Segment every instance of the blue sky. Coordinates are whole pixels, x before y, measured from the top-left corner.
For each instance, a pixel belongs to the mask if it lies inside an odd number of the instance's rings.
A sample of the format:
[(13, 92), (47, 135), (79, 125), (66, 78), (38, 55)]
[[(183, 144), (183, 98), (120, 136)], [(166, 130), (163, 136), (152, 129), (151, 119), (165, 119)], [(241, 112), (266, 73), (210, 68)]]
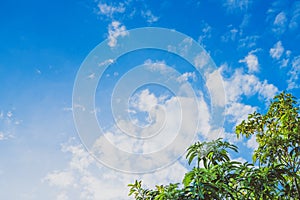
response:
[[(196, 131), (198, 140), (210, 140), (220, 136), (239, 146), (240, 154), (231, 157), (240, 161), (251, 161), (251, 153), (256, 145), (255, 138), (237, 140), (234, 134), (234, 126), (254, 111), (264, 112), (273, 96), (284, 89), (300, 99), (300, 1), (216, 0), (159, 1), (141, 0), (107, 1), (90, 0), (42, 1), (27, 0), (29, 1), (3, 1), (0, 10), (0, 146), (0, 199), (127, 199), (128, 189), (126, 185), (136, 179), (143, 179), (146, 186), (180, 181), (187, 169), (183, 158), (164, 168), (151, 173), (133, 174), (118, 171), (126, 168), (132, 171), (142, 169), (150, 163), (141, 163), (125, 158), (119, 160), (119, 154), (115, 152), (108, 153), (112, 166), (108, 167), (97, 160), (103, 158), (94, 151), (94, 158), (86, 150), (103, 145), (101, 137), (105, 136), (113, 145), (130, 153), (142, 153), (163, 150), (171, 142), (175, 142), (174, 131), (184, 143), (189, 136), (183, 134)], [(116, 60), (105, 62), (110, 65), (99, 80), (95, 93), (95, 108), (91, 110), (79, 104), (72, 102), (74, 85), (77, 74), (84, 65), (84, 60), (88, 61), (90, 52), (101, 42), (113, 51), (122, 45), (122, 41), (131, 35), (130, 30), (143, 27), (160, 27), (181, 32), (200, 44), (215, 63), (214, 67), (206, 73), (201, 73), (179, 55), (167, 51), (146, 49), (127, 53)], [(92, 146), (86, 145), (79, 137), (86, 134), (76, 130), (79, 124), (74, 123), (73, 114), (76, 110), (92, 112), (97, 118), (104, 134), (92, 133), (100, 139)], [(159, 78), (174, 78), (172, 87), (163, 87), (149, 82), (132, 91), (130, 99), (126, 99), (129, 106), (125, 115), (118, 106), (118, 97), (126, 97), (126, 89), (133, 87), (131, 84), (150, 77), (158, 81), (166, 81)], [(153, 132), (147, 126), (159, 128), (162, 119), (166, 128), (151, 143), (125, 138), (126, 134), (153, 136)], [(225, 113), (219, 118), (225, 122), (217, 127), (212, 124), (216, 117), (211, 108), (215, 105), (225, 108)], [(98, 80), (97, 70), (86, 75), (87, 80)], [(195, 102), (190, 99), (191, 91), (195, 92), (196, 98)], [(218, 77), (222, 78), (222, 89), (218, 87)], [(195, 123), (196, 118), (199, 127), (194, 131)], [(175, 159), (181, 151), (176, 149), (179, 153), (170, 157)], [(192, 105), (197, 102), (196, 112)], [(179, 126), (184, 128), (178, 132)], [(127, 116), (126, 120), (121, 118)]]

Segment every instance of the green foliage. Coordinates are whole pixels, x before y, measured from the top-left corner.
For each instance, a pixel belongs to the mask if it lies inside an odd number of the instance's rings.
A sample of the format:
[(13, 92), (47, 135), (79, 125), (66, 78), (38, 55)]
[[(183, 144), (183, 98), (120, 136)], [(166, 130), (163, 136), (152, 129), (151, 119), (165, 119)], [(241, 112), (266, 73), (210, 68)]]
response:
[(258, 148), (254, 151), (253, 158), (254, 163), (258, 163), (258, 166), (248, 163), (242, 163), (230, 160), (229, 154), (229, 150), (236, 152), (238, 151), (238, 147), (220, 139), (209, 142), (197, 142), (188, 148), (186, 157), (189, 165), (196, 163), (192, 170), (186, 173), (181, 184), (178, 183), (174, 184), (156, 186), (156, 189), (143, 189), (141, 181), (137, 181), (133, 184), (129, 184), (130, 189), (129, 196), (133, 196), (138, 200), (166, 200), (209, 199), (222, 200), (226, 199), (247, 200), (284, 199), (288, 200), (293, 199), (300, 199), (300, 190), (299, 186), (300, 182), (300, 149), (299, 145), (300, 141), (300, 121), (299, 108), (294, 97), (284, 92), (274, 97), (266, 114), (262, 114), (255, 112), (249, 115), (247, 120), (242, 121), (236, 128), (237, 137), (245, 136), (247, 138), (254, 135), (258, 144)]
[(258, 142), (258, 146), (253, 155), (253, 161), (259, 163), (259, 166), (273, 170), (273, 174), (278, 177), (278, 185), (283, 188), (281, 192), (283, 196), (288, 196), (296, 199), (300, 199), (300, 171), (300, 124), (299, 108), (295, 99), (292, 95), (283, 92), (275, 97), (266, 114), (254, 113), (249, 116), (247, 121), (244, 121), (236, 127), (237, 136), (243, 135), (249, 137), (254, 134), (256, 135), (256, 141)]

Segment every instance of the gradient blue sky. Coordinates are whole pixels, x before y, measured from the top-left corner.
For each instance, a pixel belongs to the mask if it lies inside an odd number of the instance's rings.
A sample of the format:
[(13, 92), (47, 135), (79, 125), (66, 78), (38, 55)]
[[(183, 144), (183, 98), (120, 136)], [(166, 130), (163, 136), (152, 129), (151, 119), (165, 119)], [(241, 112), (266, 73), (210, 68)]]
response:
[[(91, 158), (81, 144), (74, 125), (72, 113), (72, 93), (77, 71), (85, 58), (94, 47), (107, 38), (114, 47), (114, 41), (124, 31), (135, 28), (151, 26), (173, 29), (189, 36), (202, 45), (214, 61), (223, 79), (226, 96), (226, 116), (222, 137), (240, 146), (240, 154), (232, 157), (241, 161), (251, 160), (250, 155), (256, 144), (254, 138), (247, 140), (236, 140), (233, 131), (234, 126), (253, 111), (264, 112), (269, 100), (276, 94), (286, 89), (300, 99), (300, 1), (216, 0), (159, 1), (141, 0), (108, 1), (88, 0), (42, 1), (28, 0), (24, 1), (2, 1), (0, 8), (0, 139), (0, 199), (127, 199), (127, 184), (138, 178), (145, 180), (146, 185), (152, 186), (157, 183), (179, 182), (187, 168), (181, 161), (163, 170), (150, 174), (139, 175), (124, 174), (105, 167)], [(154, 101), (163, 93), (156, 88), (152, 88), (153, 93), (143, 93), (144, 97)], [(116, 65), (111, 72), (116, 77), (124, 72), (121, 65)], [(163, 64), (161, 55), (152, 52), (161, 62), (153, 64)], [(212, 139), (209, 135), (203, 134), (202, 139)], [(139, 117), (144, 121), (145, 117), (143, 113)], [(138, 94), (137, 99), (143, 94), (141, 90)], [(183, 73), (190, 69), (181, 69)], [(102, 88), (98, 89), (100, 97)], [(132, 66), (124, 66), (127, 70)]]

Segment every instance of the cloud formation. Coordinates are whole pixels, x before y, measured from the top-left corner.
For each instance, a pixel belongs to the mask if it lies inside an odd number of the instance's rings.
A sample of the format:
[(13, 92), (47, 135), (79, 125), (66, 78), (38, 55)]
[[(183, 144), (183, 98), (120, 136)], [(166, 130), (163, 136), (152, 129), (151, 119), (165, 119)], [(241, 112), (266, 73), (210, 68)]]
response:
[(290, 77), (287, 82), (288, 82), (288, 89), (296, 89), (300, 87), (299, 81), (300, 67), (300, 56), (298, 56), (293, 59), (291, 68), (289, 72), (288, 73), (288, 74)]
[(248, 72), (251, 73), (258, 72), (259, 70), (259, 64), (257, 56), (252, 53), (254, 52), (249, 52), (247, 56), (243, 59), (238, 61), (241, 63), (246, 63), (246, 64), (248, 68)]
[(274, 95), (278, 92), (278, 88), (272, 84), (270, 84), (265, 80), (261, 81), (258, 77), (252, 74), (247, 74), (241, 69), (236, 69), (234, 73), (231, 77), (224, 80), (225, 86), (227, 105), (227, 111), (226, 115), (228, 116), (230, 121), (234, 124), (234, 126), (241, 122), (243, 120), (247, 118), (247, 114), (251, 113), (257, 110), (257, 107), (253, 105), (248, 105), (242, 102), (244, 97), (251, 97), (256, 95), (260, 98), (264, 99), (267, 102), (272, 99)]
[(127, 195), (129, 190), (126, 184), (134, 182), (135, 179), (142, 180), (147, 187), (154, 187), (156, 183), (166, 184), (170, 181), (176, 182), (180, 182), (184, 173), (186, 172), (186, 168), (177, 162), (165, 169), (163, 169), (153, 173), (140, 175), (121, 173), (107, 168), (100, 164), (88, 154), (82, 145), (74, 144), (73, 142), (69, 142), (62, 145), (62, 152), (65, 153), (70, 154), (71, 158), (67, 167), (61, 170), (56, 170), (47, 174), (42, 180), (42, 181), (55, 189), (57, 194), (55, 199), (71, 199), (94, 200), (94, 199), (101, 200), (113, 200), (128, 199)]
[(103, 15), (110, 18), (113, 18), (114, 14), (117, 14), (124, 13), (126, 9), (123, 3), (118, 3), (120, 4), (115, 5), (99, 2), (97, 6), (98, 6), (99, 12), (98, 10), (98, 14)]
[(146, 19), (147, 22), (151, 24), (157, 22), (159, 19), (160, 18), (156, 16), (150, 11), (152, 10), (147, 10), (143, 11), (142, 9), (141, 13), (142, 17)]
[(282, 43), (283, 42), (279, 41), (275, 44), (274, 44), (273, 48), (271, 48), (269, 52), (271, 57), (277, 60), (279, 60), (284, 52), (284, 46), (283, 48)]
[(227, 10), (231, 12), (238, 11), (242, 12), (247, 11), (252, 2), (251, 0), (223, 0), (224, 3), (223, 4), (224, 7), (228, 9)]
[(117, 45), (117, 41), (118, 37), (124, 37), (129, 34), (124, 25), (123, 25), (118, 21), (112, 21), (108, 28), (108, 45), (111, 47), (115, 47)]

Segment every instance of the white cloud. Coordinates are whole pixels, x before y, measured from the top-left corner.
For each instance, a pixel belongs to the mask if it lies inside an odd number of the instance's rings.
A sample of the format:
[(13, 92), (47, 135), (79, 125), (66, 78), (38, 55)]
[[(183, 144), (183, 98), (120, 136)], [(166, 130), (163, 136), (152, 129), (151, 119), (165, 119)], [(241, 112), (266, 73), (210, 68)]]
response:
[(260, 37), (256, 35), (252, 36), (246, 36), (246, 37), (239, 40), (239, 48), (252, 48), (256, 46), (257, 41)]
[(240, 31), (239, 29), (239, 35), (243, 35), (244, 32), (246, 27), (248, 26), (252, 15), (249, 13), (245, 13), (242, 21), (240, 25), (239, 26)]
[(68, 200), (69, 199), (66, 193), (63, 192), (59, 194), (58, 195), (56, 200)]
[(278, 91), (278, 90), (273, 84), (269, 84), (266, 80), (262, 81), (259, 80), (258, 77), (252, 74), (245, 74), (242, 69), (237, 69), (233, 75), (228, 79), (224, 80), (225, 86), (225, 87), (227, 103), (238, 102), (240, 101), (242, 96), (244, 95), (249, 97), (258, 94), (262, 97), (268, 101), (269, 100), (273, 98), (274, 96)]
[[(80, 198), (81, 199), (90, 199), (92, 200), (97, 199), (101, 200), (110, 199), (108, 200), (115, 199), (125, 199), (126, 195), (125, 191), (125, 187), (121, 190), (120, 186), (120, 182), (124, 184), (126, 184), (122, 181), (122, 177), (118, 178), (114, 176), (111, 177), (115, 180), (114, 182), (107, 180), (106, 179), (106, 178), (102, 179), (96, 176), (91, 175), (93, 174), (89, 174), (87, 175), (83, 175), (81, 178), (80, 182), (81, 184), (84, 188), (81, 193)], [(104, 169), (104, 173), (112, 173), (105, 170)]]
[(247, 10), (250, 5), (252, 1), (250, 0), (224, 0), (223, 6), (227, 8), (227, 10), (231, 12), (234, 11), (247, 11)]
[(292, 67), (290, 71), (288, 73), (289, 77), (290, 77), (288, 81), (287, 80), (288, 84), (288, 89), (295, 89), (300, 88), (299, 80), (300, 68), (300, 56), (298, 56), (294, 58), (292, 62)]
[(202, 21), (200, 26), (201, 28), (201, 32), (202, 32), (198, 39), (199, 43), (203, 44), (206, 42), (204, 41), (212, 37), (212, 27), (207, 23), (203, 21)]
[(288, 64), (290, 60), (288, 59), (290, 58), (285, 58), (286, 59), (282, 59), (280, 62), (280, 67), (287, 67)]
[(218, 128), (214, 129), (213, 128), (209, 129), (207, 132), (203, 132), (205, 133), (201, 135), (204, 136), (204, 139), (209, 141), (218, 139), (219, 138), (225, 138), (225, 132), (224, 128)]
[(99, 67), (105, 66), (113, 63), (115, 61), (112, 59), (108, 59), (104, 61), (99, 63), (98, 64)]
[[(224, 80), (227, 100), (227, 104), (226, 115), (228, 118), (228, 122), (233, 123), (234, 128), (238, 124), (243, 120), (247, 120), (249, 114), (257, 110), (257, 107), (253, 105), (248, 105), (243, 102), (243, 96), (250, 97), (257, 95), (259, 98), (263, 98), (267, 102), (275, 96), (278, 90), (273, 84), (269, 84), (266, 80), (261, 81), (258, 77), (252, 74), (248, 74), (244, 73), (242, 69), (236, 69), (233, 75), (229, 78)], [(246, 143), (246, 147), (253, 149), (257, 147), (257, 143), (254, 136), (249, 139)], [(235, 134), (229, 133), (225, 133), (225, 138), (234, 143), (238, 141)], [(241, 163), (245, 159), (240, 159)]]
[(123, 0), (115, 2), (106, 0), (102, 0), (104, 1), (100, 1), (97, 5), (97, 14), (105, 17), (109, 20), (117, 20), (117, 21), (130, 19), (135, 18), (139, 18), (137, 17), (144, 19), (147, 23), (151, 24), (157, 22), (159, 19), (159, 17), (153, 14), (153, 11), (151, 11), (146, 3), (141, 1)]
[(292, 30), (296, 30), (298, 28), (300, 19), (300, 3), (299, 1), (295, 1), (292, 6), (291, 13), (292, 13), (291, 15), (291, 19), (289, 24), (289, 28)]
[(157, 106), (158, 102), (158, 98), (156, 98), (156, 96), (147, 89), (145, 90), (144, 90), (139, 94), (134, 96), (133, 98), (134, 98), (133, 102), (134, 104), (133, 106), (137, 108), (141, 111), (150, 112), (150, 110), (156, 106)]
[(75, 109), (79, 110), (84, 111), (86, 110), (85, 106), (79, 104), (75, 104), (74, 102), (73, 108), (70, 109), (74, 110), (73, 109), (77, 110)]
[[(133, 106), (137, 108), (136, 112), (142, 111), (147, 112), (150, 117), (149, 126), (140, 128), (133, 124), (139, 124), (139, 120), (138, 118), (133, 121), (122, 119), (118, 119), (115, 123), (119, 125), (110, 129), (104, 136), (113, 144), (119, 148), (127, 152), (139, 152), (148, 153), (160, 151), (164, 149), (168, 145), (174, 141), (176, 137), (183, 137), (182, 144), (185, 144), (184, 139), (191, 140), (198, 129), (197, 128), (198, 119), (201, 124), (201, 134), (203, 134), (210, 128), (209, 119), (210, 118), (209, 111), (205, 102), (199, 99), (198, 102), (189, 97), (175, 96), (167, 99), (162, 102), (159, 102), (160, 96), (156, 96), (147, 90), (143, 90), (134, 97)], [(148, 137), (147, 140), (143, 140), (136, 138), (128, 137), (122, 132), (126, 132), (134, 135)], [(105, 147), (100, 138), (98, 146), (101, 148)], [(178, 149), (177, 151), (186, 150), (185, 149)], [(120, 162), (120, 160), (116, 158), (116, 162)], [(161, 153), (162, 157), (165, 154)], [(123, 131), (119, 131), (120, 128)], [(182, 147), (179, 144), (178, 147)], [(178, 156), (181, 152), (175, 156)], [(165, 158), (169, 160), (171, 158)]]
[(210, 59), (209, 55), (204, 51), (203, 51), (197, 55), (194, 59), (194, 66), (200, 69), (204, 68), (208, 63), (209, 63)]
[(230, 27), (232, 28), (221, 37), (221, 38), (223, 42), (234, 41), (235, 41), (237, 36), (239, 32), (239, 30), (235, 28)]
[(7, 117), (10, 118), (13, 116), (13, 113), (10, 111), (7, 112)]
[(254, 112), (258, 108), (248, 105), (246, 105), (242, 103), (236, 102), (230, 103), (227, 109), (227, 112), (231, 119), (228, 119), (236, 125), (240, 124), (243, 120), (246, 120), (249, 114)]
[(248, 114), (252, 113), (257, 109), (255, 106), (242, 103), (243, 98), (244, 96), (249, 97), (256, 95), (260, 98), (262, 98), (267, 102), (274, 97), (278, 90), (273, 84), (269, 84), (266, 80), (260, 81), (258, 77), (252, 74), (245, 74), (242, 69), (237, 69), (234, 73), (230, 78), (224, 80), (225, 85), (226, 103), (227, 107), (226, 114), (228, 116), (228, 120), (235, 125), (239, 124), (242, 120), (247, 119)]
[[(178, 162), (175, 163), (175, 164), (171, 166), (164, 169), (158, 171), (154, 173), (149, 174), (145, 174), (141, 177), (143, 181), (145, 186), (149, 188), (153, 188), (159, 183), (156, 181), (160, 180), (159, 184), (168, 184), (171, 182), (175, 183), (178, 182), (182, 182), (182, 179), (187, 171), (187, 169)], [(165, 177), (165, 179), (160, 178), (162, 177)]]
[(282, 43), (283, 42), (279, 41), (275, 44), (274, 44), (273, 48), (271, 48), (269, 52), (271, 57), (277, 60), (279, 60), (284, 52), (284, 47), (283, 49)]
[[(101, 200), (111, 200), (130, 199), (128, 196), (129, 188), (127, 185), (134, 182), (134, 180), (143, 180), (143, 185), (147, 187), (153, 187), (157, 184), (167, 184), (171, 182), (181, 182), (183, 177), (187, 170), (184, 166), (177, 162), (168, 167), (152, 173), (136, 175), (138, 174), (132, 174), (122, 173), (106, 167), (92, 159), (92, 162), (88, 165), (84, 165), (79, 171), (77, 167), (72, 167), (74, 160), (78, 161), (83, 160), (90, 160), (91, 156), (86, 151), (82, 145), (64, 144), (63, 147), (63, 152), (68, 153), (64, 151), (69, 148), (71, 155), (71, 159), (69, 163), (69, 167), (48, 174), (42, 181), (56, 188), (57, 188), (57, 199), (66, 200), (64, 199)], [(86, 152), (83, 155), (82, 152)]]
[(97, 5), (99, 10), (98, 13), (98, 14), (107, 16), (108, 17), (112, 17), (114, 14), (119, 13), (123, 13), (125, 12), (125, 8), (123, 3), (118, 3), (120, 4), (113, 6), (115, 5), (109, 5), (105, 3), (101, 3), (101, 2)]
[(243, 138), (239, 137), (241, 138), (237, 138), (237, 136), (235, 132), (231, 130), (231, 132), (225, 132), (225, 134), (224, 139), (225, 137), (227, 141), (233, 144), (237, 144), (235, 143), (242, 141)]
[(5, 140), (15, 138), (15, 134), (17, 126), (23, 121), (18, 119), (17, 119), (14, 113), (14, 109), (6, 111), (0, 111), (0, 141), (3, 140)]
[(95, 79), (96, 75), (95, 77), (95, 73), (90, 73), (92, 74), (88, 75), (88, 78), (91, 79)]
[(254, 149), (258, 148), (258, 144), (256, 140), (256, 135), (252, 135), (249, 140), (248, 140), (246, 144), (248, 148)]
[(118, 21), (111, 21), (113, 22), (109, 25), (108, 30), (109, 35), (108, 36), (109, 41), (108, 44), (111, 47), (115, 47), (117, 44), (117, 38), (120, 37), (124, 37), (130, 33), (127, 31), (125, 26), (123, 25)]
[(224, 81), (221, 75), (220, 70), (217, 69), (213, 71), (213, 72), (205, 74), (206, 81), (206, 85), (209, 90), (213, 105), (216, 106), (222, 107), (225, 106), (226, 101), (225, 98), (226, 98), (224, 89), (225, 89)]
[(141, 11), (142, 18), (143, 17), (144, 17), (148, 23), (152, 24), (153, 23), (158, 21), (159, 19), (160, 18), (156, 16), (150, 11), (152, 10), (148, 10), (144, 11)]
[(73, 155), (77, 155), (75, 156), (73, 156), (69, 164), (70, 169), (75, 170), (80, 172), (84, 172), (86, 168), (88, 168), (94, 161), (94, 160), (84, 148), (81, 147), (83, 146), (77, 145), (71, 145), (65, 144), (63, 145), (62, 146), (62, 151), (66, 153), (70, 153)]
[(173, 73), (173, 70), (168, 66), (167, 65), (164, 60), (158, 61), (160, 60), (154, 61), (150, 59), (147, 59), (144, 63), (146, 66), (148, 70), (153, 71), (159, 71), (162, 75), (166, 75), (170, 74), (169, 75)]
[(282, 27), (286, 25), (287, 19), (285, 12), (281, 12), (277, 14), (275, 18), (273, 23), (274, 25)]
[(230, 38), (233, 42), (235, 40), (236, 36), (239, 31), (238, 29), (234, 28), (230, 30)]
[[(190, 51), (193, 44), (193, 40), (190, 38), (186, 38), (184, 39), (178, 44), (177, 49), (178, 54), (184, 57), (185, 56), (187, 56)], [(175, 50), (176, 52), (176, 47)]]
[(243, 59), (238, 61), (241, 63), (246, 63), (248, 68), (248, 72), (251, 73), (260, 71), (259, 70), (259, 64), (257, 56), (255, 55), (251, 52), (249, 52), (247, 56)]
[[(118, 126), (107, 128), (105, 135), (106, 139), (117, 148), (130, 153), (148, 153), (156, 152), (164, 148), (175, 140), (175, 137), (182, 137), (181, 143), (184, 144), (184, 140), (190, 140), (189, 134), (193, 135), (197, 132), (206, 139), (215, 139), (219, 136), (224, 135), (224, 131), (219, 127), (212, 127), (213, 116), (210, 115), (210, 110), (201, 96), (196, 99), (198, 106), (194, 107), (193, 98), (187, 96), (186, 83), (178, 84), (178, 78), (185, 78), (196, 75), (187, 73), (177, 76), (171, 73), (164, 73), (168, 68), (164, 62), (159, 61), (155, 62), (148, 60), (145, 62), (147, 70), (158, 70), (162, 75), (166, 74), (169, 80), (173, 80), (177, 82), (176, 87), (176, 97), (167, 98), (164, 102), (160, 102), (161, 97), (156, 95), (148, 90), (144, 90), (137, 94), (132, 102), (128, 101), (134, 106), (130, 109), (130, 115), (136, 115), (139, 111), (146, 112), (149, 116), (150, 126), (143, 127), (135, 125), (144, 124), (138, 122), (139, 118), (127, 118), (122, 115), (117, 115), (116, 122)], [(126, 167), (126, 171), (130, 170), (132, 165), (126, 156), (122, 157), (116, 150), (105, 144), (103, 137), (100, 137), (94, 147), (95, 154), (110, 159), (109, 161), (114, 167), (118, 163), (123, 162), (122, 166)], [(218, 96), (213, 96), (212, 104), (219, 106), (224, 106), (225, 102), (225, 96), (223, 92), (223, 98), (218, 98), (220, 94), (219, 87), (215, 87), (216, 81), (222, 85), (219, 81), (221, 77), (217, 69), (205, 75), (210, 84), (211, 94)], [(134, 136), (145, 136), (148, 140), (141, 141), (135, 138), (126, 136), (124, 133), (135, 134)], [(144, 162), (138, 162), (140, 167), (147, 166), (156, 162), (151, 158)], [(170, 155), (161, 153), (160, 162), (170, 161)], [(111, 154), (105, 154), (103, 150), (117, 155), (111, 159)], [(180, 150), (177, 145), (174, 154)], [(199, 127), (197, 130), (197, 123), (199, 119)], [(131, 111), (134, 107), (138, 110)], [(158, 130), (157, 134), (153, 134), (156, 130)], [(126, 107), (124, 110), (129, 110)], [(222, 88), (224, 93), (224, 88)], [(218, 101), (223, 100), (223, 102)]]
[(188, 72), (184, 73), (180, 76), (177, 78), (177, 81), (180, 83), (187, 82), (185, 81), (192, 80), (196, 80), (196, 76), (195, 72)]
[(272, 84), (270, 84), (266, 81), (268, 80), (263, 80), (265, 81), (260, 82), (260, 87), (258, 91), (258, 93), (268, 101), (274, 97), (278, 91), (278, 88)]
[(273, 32), (275, 32), (275, 33), (280, 35), (284, 33), (286, 29), (287, 23), (288, 20), (286, 15), (285, 12), (281, 11), (283, 12), (278, 13), (275, 18), (273, 24)]
[(62, 110), (65, 111), (73, 111), (72, 107), (63, 107)]
[[(48, 173), (42, 180), (43, 182), (47, 183), (51, 186), (55, 186), (58, 190), (57, 198), (68, 199), (80, 199), (84, 200), (89, 199), (97, 199), (101, 200), (112, 199), (125, 199), (127, 195), (128, 191), (127, 183), (133, 182), (132, 178), (134, 175), (123, 174), (115, 171), (111, 169), (107, 168), (96, 162), (91, 156), (85, 149), (82, 145), (75, 145), (69, 143), (62, 145), (62, 152), (67, 153), (71, 153), (71, 159), (68, 166), (64, 169)], [(67, 197), (66, 194), (70, 194)]]
[(272, 29), (276, 34), (280, 35), (286, 32), (287, 29), (291, 31), (293, 31), (297, 30), (299, 26), (300, 14), (300, 2), (298, 1), (288, 2), (290, 1), (282, 1), (278, 0), (273, 2), (271, 7), (269, 8), (267, 12), (268, 16), (267, 17), (267, 21), (271, 22), (273, 27)]
[(241, 157), (237, 157), (239, 158), (231, 158), (232, 161), (236, 161), (241, 163), (245, 163), (247, 160)]
[(0, 141), (5, 139), (4, 133), (2, 132), (0, 132)]
[(64, 188), (74, 184), (74, 179), (73, 174), (69, 171), (55, 171), (49, 174), (42, 180), (47, 182), (52, 186), (56, 186)]

